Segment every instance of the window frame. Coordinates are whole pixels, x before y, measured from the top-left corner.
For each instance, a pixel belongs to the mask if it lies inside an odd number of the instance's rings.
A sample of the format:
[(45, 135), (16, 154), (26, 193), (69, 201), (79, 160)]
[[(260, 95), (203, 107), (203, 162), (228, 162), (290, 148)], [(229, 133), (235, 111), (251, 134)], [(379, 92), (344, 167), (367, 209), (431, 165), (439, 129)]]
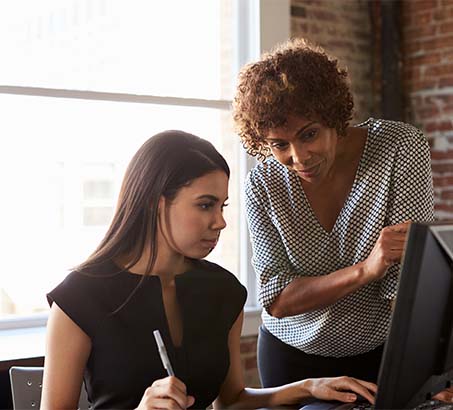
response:
[[(269, 50), (276, 44), (286, 40), (290, 35), (290, 0), (233, 0), (235, 18), (234, 36), (235, 51), (233, 73), (235, 79), (241, 67), (248, 62), (258, 59), (262, 52)], [(231, 111), (231, 100), (170, 97), (121, 93), (76, 90), (36, 87), (4, 85), (0, 85), (0, 94), (10, 94), (59, 98), (122, 102), (205, 108), (210, 108)], [(245, 221), (240, 226), (240, 247), (241, 251), (240, 266), (240, 278), (248, 290), (249, 295), (245, 311), (245, 318), (242, 333), (243, 337), (255, 335), (261, 322), (261, 309), (258, 302), (256, 278), (251, 262), (252, 252), (244, 209), (244, 190), (240, 189), (240, 206), (241, 220)], [(19, 331), (23, 329), (38, 327), (43, 327), (43, 333), (47, 322), (48, 312), (0, 319), (0, 331)], [(256, 164), (256, 160), (247, 155), (245, 151), (240, 154), (239, 173), (239, 181), (234, 181), (242, 188), (245, 177), (250, 170)]]

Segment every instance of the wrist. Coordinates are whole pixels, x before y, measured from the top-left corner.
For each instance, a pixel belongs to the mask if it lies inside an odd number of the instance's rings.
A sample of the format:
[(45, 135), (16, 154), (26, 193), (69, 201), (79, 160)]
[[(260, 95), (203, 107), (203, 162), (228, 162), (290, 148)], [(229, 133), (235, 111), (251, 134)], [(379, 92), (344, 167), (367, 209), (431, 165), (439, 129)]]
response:
[(373, 274), (370, 270), (367, 263), (367, 260), (365, 260), (360, 262), (355, 266), (357, 266), (358, 282), (363, 286), (364, 286), (373, 281), (376, 279)]

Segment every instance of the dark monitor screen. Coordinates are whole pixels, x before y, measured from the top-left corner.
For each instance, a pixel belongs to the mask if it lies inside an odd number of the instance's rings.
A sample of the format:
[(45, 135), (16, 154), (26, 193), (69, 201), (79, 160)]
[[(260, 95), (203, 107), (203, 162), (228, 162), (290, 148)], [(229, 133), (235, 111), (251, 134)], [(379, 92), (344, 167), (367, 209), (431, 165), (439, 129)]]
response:
[(434, 394), (450, 386), (453, 380), (453, 278), (452, 274), (453, 258), (453, 223), (431, 224), (413, 223), (410, 228), (402, 265), (398, 290), (389, 336), (386, 343), (380, 370), (375, 408), (380, 409), (393, 409), (412, 408), (432, 398)]

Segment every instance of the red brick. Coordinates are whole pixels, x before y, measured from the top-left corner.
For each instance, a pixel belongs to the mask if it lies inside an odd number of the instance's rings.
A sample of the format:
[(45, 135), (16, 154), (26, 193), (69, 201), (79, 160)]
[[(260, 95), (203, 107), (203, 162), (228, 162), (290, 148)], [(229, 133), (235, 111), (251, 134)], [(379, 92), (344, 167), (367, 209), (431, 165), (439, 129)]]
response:
[(439, 27), (439, 30), (441, 34), (445, 34), (452, 33), (453, 31), (453, 22), (449, 21), (451, 22), (442, 23)]
[(452, 76), (444, 77), (439, 78), (439, 88), (453, 87), (453, 74)]
[(418, 13), (410, 13), (407, 23), (407, 28), (417, 27), (431, 23), (433, 20), (433, 12), (430, 10), (426, 11), (425, 11)]
[(431, 10), (436, 7), (437, 7), (439, 1), (435, 0), (410, 0), (403, 3), (405, 8), (409, 11), (412, 12), (418, 12), (422, 11)]
[(245, 369), (248, 370), (252, 369), (256, 369), (257, 368), (257, 364), (256, 357), (251, 357), (253, 358), (247, 358), (243, 361)]
[(453, 6), (453, 0), (441, 0), (441, 5), (442, 7)]
[(452, 48), (453, 46), (453, 35), (448, 35), (450, 36), (439, 36), (429, 40), (425, 40), (421, 42), (421, 49), (424, 50), (429, 51), (443, 49), (448, 48)]
[(338, 19), (337, 14), (331, 11), (318, 9), (313, 9), (311, 10), (307, 10), (307, 17), (315, 18), (316, 19), (327, 22), (336, 22)]
[(440, 114), (439, 108), (436, 106), (426, 106), (418, 108), (415, 104), (415, 112), (419, 118), (424, 120), (435, 117)]
[(432, 169), (433, 173), (438, 174), (443, 174), (448, 172), (453, 172), (453, 163), (437, 163), (433, 162), (432, 165)]
[(439, 204), (435, 204), (434, 209), (435, 207), (435, 211), (441, 211), (453, 213), (453, 205), (445, 204), (441, 203)]
[(436, 21), (447, 21), (452, 19), (453, 17), (453, 8), (442, 7), (442, 8), (437, 10), (433, 12), (433, 19)]
[(424, 72), (424, 76), (427, 77), (434, 77), (447, 76), (453, 74), (453, 63), (449, 64), (441, 64), (433, 66), (427, 67), (425, 71)]
[(446, 190), (441, 192), (440, 197), (442, 199), (453, 199), (453, 191), (451, 190)]
[(435, 105), (439, 105), (439, 104), (443, 107), (453, 105), (453, 94), (436, 94), (434, 91), (433, 94), (425, 97), (424, 96), (423, 103), (428, 105), (432, 104)]
[(426, 123), (425, 128), (426, 132), (443, 131), (449, 131), (453, 130), (453, 120), (449, 121), (443, 120), (444, 121), (439, 121)]
[(418, 38), (417, 40), (410, 43), (404, 45), (403, 50), (404, 48), (404, 54), (407, 56), (409, 56), (413, 54), (414, 53), (420, 52), (422, 49), (422, 43)]
[(433, 177), (433, 183), (435, 188), (439, 187), (452, 186), (453, 186), (453, 176), (446, 176), (442, 177)]
[(432, 24), (428, 24), (421, 27), (417, 27), (407, 28), (403, 29), (403, 43), (407, 43), (411, 41), (415, 41), (413, 40), (425, 37), (431, 37), (435, 35), (438, 29), (437, 25)]
[(409, 91), (416, 91), (432, 89), (436, 87), (437, 85), (437, 81), (432, 79), (431, 80), (427, 80), (415, 81), (408, 84)]
[(452, 159), (453, 161), (453, 150), (441, 151), (432, 150), (431, 153), (431, 158), (433, 161), (438, 160)]
[(427, 52), (425, 53), (420, 55), (416, 55), (408, 56), (406, 63), (406, 65), (410, 65), (408, 66), (415, 65), (415, 66), (428, 65), (439, 64), (441, 61), (441, 54), (436, 52), (430, 53), (432, 52)]

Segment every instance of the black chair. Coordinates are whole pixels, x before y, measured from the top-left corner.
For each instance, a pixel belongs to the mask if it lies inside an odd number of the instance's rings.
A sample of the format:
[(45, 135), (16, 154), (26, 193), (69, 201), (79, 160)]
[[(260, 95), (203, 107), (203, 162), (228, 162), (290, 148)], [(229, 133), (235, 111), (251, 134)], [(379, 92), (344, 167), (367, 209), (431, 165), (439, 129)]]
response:
[[(40, 408), (43, 372), (43, 367), (24, 367), (14, 366), (9, 369), (13, 403), (13, 410), (35, 410)], [(87, 410), (91, 409), (84, 386), (83, 388), (82, 386), (78, 409), (83, 410)]]

